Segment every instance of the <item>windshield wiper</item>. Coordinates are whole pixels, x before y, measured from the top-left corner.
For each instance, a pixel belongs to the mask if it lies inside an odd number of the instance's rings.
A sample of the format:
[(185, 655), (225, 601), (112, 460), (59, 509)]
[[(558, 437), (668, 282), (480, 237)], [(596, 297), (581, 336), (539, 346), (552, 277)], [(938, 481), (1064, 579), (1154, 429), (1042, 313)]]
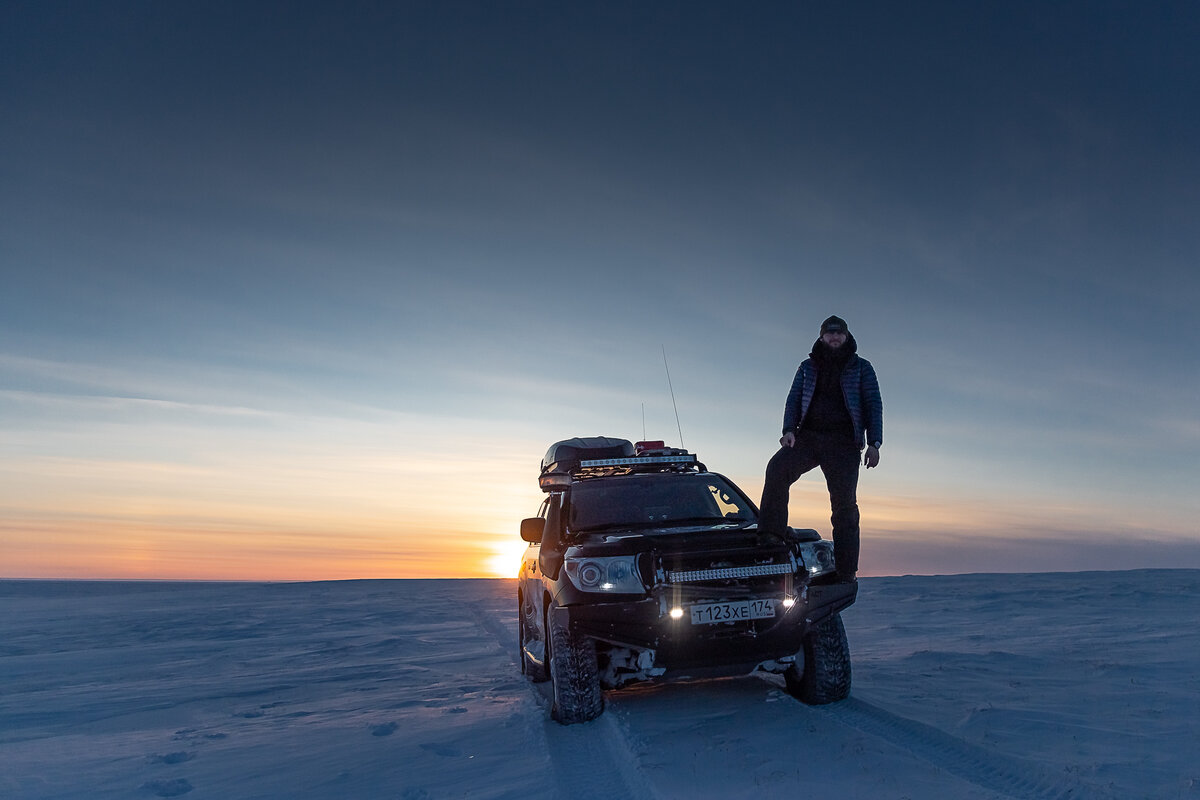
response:
[(716, 525), (721, 524), (748, 525), (753, 521), (742, 518), (704, 516), (698, 517), (674, 518), (648, 524), (654, 527), (682, 527), (692, 525)]
[(753, 524), (755, 520), (737, 517), (696, 516), (698, 517), (673, 518), (663, 520), (612, 522), (583, 527), (572, 528), (576, 532), (595, 532), (615, 529), (624, 530), (637, 530), (651, 528), (660, 528), (683, 527), (691, 525), (713, 525), (726, 524), (743, 527)]

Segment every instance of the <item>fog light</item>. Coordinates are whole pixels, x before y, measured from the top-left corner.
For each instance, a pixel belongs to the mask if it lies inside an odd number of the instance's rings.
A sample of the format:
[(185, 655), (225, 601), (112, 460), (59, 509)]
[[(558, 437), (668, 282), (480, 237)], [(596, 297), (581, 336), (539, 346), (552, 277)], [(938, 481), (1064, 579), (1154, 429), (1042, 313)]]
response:
[(673, 619), (678, 619), (682, 618), (684, 612), (681, 607), (674, 607), (669, 611), (669, 616)]
[(782, 601), (782, 604), (785, 609), (789, 609), (794, 606), (796, 602), (796, 598), (793, 596), (785, 596)]

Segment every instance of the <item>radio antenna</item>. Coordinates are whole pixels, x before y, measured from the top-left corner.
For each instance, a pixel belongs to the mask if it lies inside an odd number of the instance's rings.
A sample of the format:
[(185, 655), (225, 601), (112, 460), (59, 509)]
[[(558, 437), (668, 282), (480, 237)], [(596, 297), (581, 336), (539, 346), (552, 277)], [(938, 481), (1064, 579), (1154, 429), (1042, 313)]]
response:
[(645, 412), (644, 401), (641, 405), (642, 416), (643, 430), (643, 441), (647, 441), (646, 429), (645, 416)]
[(666, 371), (673, 407), (675, 413), (679, 435), (681, 449), (686, 449), (683, 440), (681, 427), (674, 393), (669, 371), (669, 367), (667, 361), (667, 357), (664, 344), (662, 349), (664, 360), (664, 367)]

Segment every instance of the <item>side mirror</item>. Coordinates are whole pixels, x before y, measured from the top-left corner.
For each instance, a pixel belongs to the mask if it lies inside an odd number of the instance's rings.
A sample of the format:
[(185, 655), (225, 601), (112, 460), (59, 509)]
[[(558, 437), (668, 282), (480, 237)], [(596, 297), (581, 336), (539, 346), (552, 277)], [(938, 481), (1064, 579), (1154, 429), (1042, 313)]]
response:
[(540, 544), (542, 540), (546, 519), (539, 517), (527, 518), (521, 521), (520, 532), (521, 539), (527, 542)]

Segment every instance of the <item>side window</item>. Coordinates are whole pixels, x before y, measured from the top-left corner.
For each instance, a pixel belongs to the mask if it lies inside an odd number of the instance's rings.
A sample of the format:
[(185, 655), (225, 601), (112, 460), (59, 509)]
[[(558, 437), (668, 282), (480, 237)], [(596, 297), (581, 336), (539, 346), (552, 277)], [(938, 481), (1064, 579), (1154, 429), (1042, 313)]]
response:
[(550, 498), (547, 496), (542, 502), (540, 506), (539, 510), (536, 516), (545, 519), (548, 512)]

